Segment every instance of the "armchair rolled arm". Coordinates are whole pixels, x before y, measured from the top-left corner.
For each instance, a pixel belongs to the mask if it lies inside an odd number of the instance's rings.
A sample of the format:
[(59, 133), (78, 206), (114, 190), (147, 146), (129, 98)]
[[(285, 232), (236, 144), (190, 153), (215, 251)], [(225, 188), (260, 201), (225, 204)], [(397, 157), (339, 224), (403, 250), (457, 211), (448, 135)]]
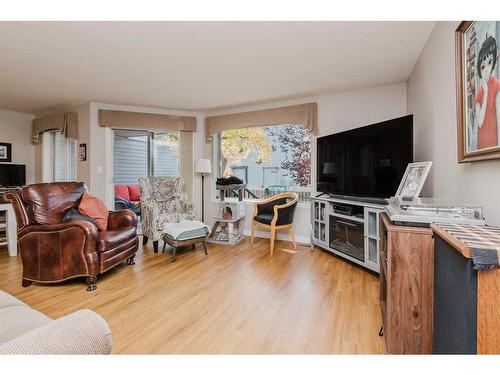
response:
[(98, 235), (98, 230), (92, 223), (81, 220), (76, 220), (64, 223), (51, 225), (29, 225), (18, 232), (18, 242), (23, 263), (23, 279), (51, 282), (76, 276), (91, 275), (97, 275), (99, 271), (99, 259), (96, 250), (96, 243)]
[(9, 203), (11, 204), (15, 212), (18, 230), (20, 230), (29, 225), (29, 218), (24, 204), (19, 193), (10, 191), (3, 194), (1, 198), (2, 202)]
[(132, 211), (128, 209), (122, 209), (124, 210), (112, 211), (110, 212), (108, 218), (108, 229), (112, 230), (127, 226), (137, 226), (137, 219), (136, 214)]
[(91, 310), (80, 310), (48, 323), (24, 334), (4, 344), (0, 345), (0, 354), (19, 354), (58, 355), (62, 354), (73, 355), (96, 354), (110, 354), (112, 347), (112, 337), (110, 328), (106, 321), (99, 315)]
[(89, 222), (82, 220), (76, 220), (58, 224), (46, 225), (29, 225), (25, 227), (18, 232), (18, 240), (21, 241), (25, 237), (31, 234), (42, 234), (46, 233), (59, 232), (70, 229), (80, 229), (84, 233), (85, 237), (90, 239), (92, 238), (96, 239), (98, 231), (94, 225)]

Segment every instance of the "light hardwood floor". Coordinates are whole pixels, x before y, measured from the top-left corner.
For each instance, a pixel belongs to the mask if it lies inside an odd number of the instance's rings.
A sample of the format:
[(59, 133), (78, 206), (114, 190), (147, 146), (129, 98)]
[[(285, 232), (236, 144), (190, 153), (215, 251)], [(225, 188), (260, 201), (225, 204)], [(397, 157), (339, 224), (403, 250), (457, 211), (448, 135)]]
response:
[(109, 323), (113, 336), (113, 353), (170, 354), (186, 353), (233, 354), (338, 353), (383, 353), (382, 339), (378, 335), (381, 323), (378, 299), (378, 277), (318, 249), (299, 247), (296, 253), (279, 250), (293, 248), (289, 242), (277, 241), (274, 257), (269, 256), (269, 239), (256, 239), (253, 246), (247, 238), (235, 247), (209, 244), (207, 258), (199, 245), (195, 251), (179, 252), (176, 263), (170, 263), (170, 254), (154, 254), (151, 246), (139, 249), (135, 266), (120, 265), (99, 278), (97, 291), (88, 293), (83, 279), (55, 285), (35, 285), (25, 288), (21, 287), (21, 257), (9, 258), (5, 249), (0, 250), (0, 289), (12, 294), (52, 318), (57, 318), (81, 308), (90, 308), (102, 315)]

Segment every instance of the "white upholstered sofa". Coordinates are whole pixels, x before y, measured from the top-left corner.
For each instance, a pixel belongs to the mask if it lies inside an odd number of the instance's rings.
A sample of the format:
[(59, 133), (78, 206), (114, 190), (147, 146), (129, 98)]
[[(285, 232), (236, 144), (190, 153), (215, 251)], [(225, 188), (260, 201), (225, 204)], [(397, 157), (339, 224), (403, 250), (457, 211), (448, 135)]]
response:
[(111, 330), (105, 320), (98, 314), (88, 309), (80, 310), (55, 320), (51, 319), (30, 307), (14, 297), (0, 290), (0, 354), (110, 354), (112, 346)]

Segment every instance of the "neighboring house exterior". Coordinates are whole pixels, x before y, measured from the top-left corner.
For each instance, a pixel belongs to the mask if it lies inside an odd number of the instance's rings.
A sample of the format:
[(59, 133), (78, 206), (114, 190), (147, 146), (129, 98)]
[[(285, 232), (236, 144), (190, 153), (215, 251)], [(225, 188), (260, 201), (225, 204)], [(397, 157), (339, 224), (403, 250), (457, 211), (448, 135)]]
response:
[[(114, 141), (114, 185), (131, 184), (137, 184), (139, 177), (148, 176), (148, 139), (146, 136), (130, 137), (124, 137), (115, 134)], [(156, 143), (154, 146), (154, 153), (153, 174), (156, 176), (178, 176), (178, 158), (177, 154), (161, 144)]]

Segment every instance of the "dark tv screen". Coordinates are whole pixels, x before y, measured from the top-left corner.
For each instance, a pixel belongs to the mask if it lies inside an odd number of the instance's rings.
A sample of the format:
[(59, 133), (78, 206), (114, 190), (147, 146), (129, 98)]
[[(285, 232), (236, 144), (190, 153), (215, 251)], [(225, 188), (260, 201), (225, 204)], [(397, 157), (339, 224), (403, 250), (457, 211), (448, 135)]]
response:
[(24, 186), (26, 183), (26, 166), (18, 164), (0, 164), (0, 186), (7, 187), (11, 187)]
[(413, 161), (413, 115), (406, 116), (326, 136), (317, 139), (317, 191), (338, 195), (343, 195), (372, 198), (386, 198), (394, 196), (408, 164)]

